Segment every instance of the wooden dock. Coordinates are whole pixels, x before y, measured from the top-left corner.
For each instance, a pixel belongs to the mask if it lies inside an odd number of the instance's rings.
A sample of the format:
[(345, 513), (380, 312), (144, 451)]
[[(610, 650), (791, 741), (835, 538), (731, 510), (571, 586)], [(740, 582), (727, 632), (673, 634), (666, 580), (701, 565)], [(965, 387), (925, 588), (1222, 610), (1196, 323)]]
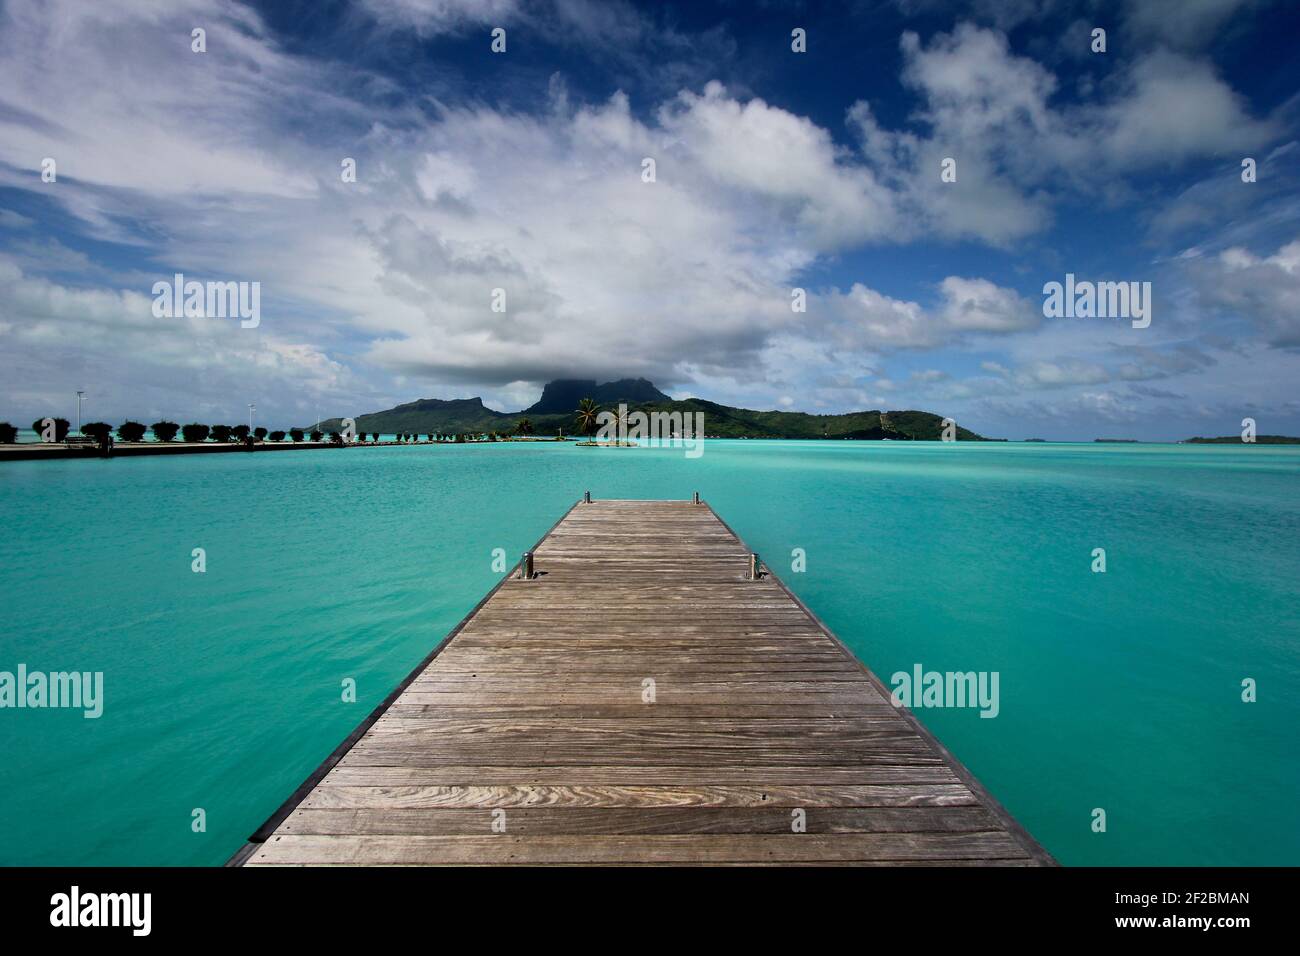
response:
[(533, 551), (533, 578), (510, 574), (304, 784), (231, 861), (236, 865), (667, 864), (1050, 865), (1055, 862), (908, 712), (891, 706), (887, 690), (771, 573), (750, 580), (750, 551), (707, 504), (678, 501), (600, 501), (576, 503)]

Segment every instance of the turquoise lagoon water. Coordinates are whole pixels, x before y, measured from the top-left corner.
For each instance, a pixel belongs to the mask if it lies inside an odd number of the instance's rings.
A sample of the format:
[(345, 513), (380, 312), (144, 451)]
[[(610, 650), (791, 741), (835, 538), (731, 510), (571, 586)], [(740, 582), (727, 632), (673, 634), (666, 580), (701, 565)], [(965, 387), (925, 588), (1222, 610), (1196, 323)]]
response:
[[(697, 461), (671, 449), (584, 449), (565, 444), (440, 445), (351, 451), (0, 463), (0, 669), (103, 671), (106, 703), (97, 721), (70, 710), (0, 710), (0, 864), (218, 864), (234, 849), (492, 586), (491, 549), (518, 556), (587, 488), (597, 497), (685, 498), (697, 489), (883, 680), (899, 669), (998, 671), (1001, 714), (981, 720), (975, 710), (921, 710), (918, 715), (1063, 864), (1300, 864), (1296, 743), (1300, 719), (1300, 449), (1275, 447), (710, 441)], [(359, 701), (342, 703), (340, 680), (355, 677)], [(1091, 573), (1093, 548), (1107, 549), (1107, 574)], [(791, 549), (806, 549), (807, 572), (790, 573)], [(207, 573), (190, 572), (193, 548), (206, 549)], [(1258, 703), (1241, 702), (1242, 679), (1257, 681)], [(1107, 811), (1107, 832), (1091, 832), (1093, 808)], [(192, 832), (193, 809), (206, 811), (207, 832)]]

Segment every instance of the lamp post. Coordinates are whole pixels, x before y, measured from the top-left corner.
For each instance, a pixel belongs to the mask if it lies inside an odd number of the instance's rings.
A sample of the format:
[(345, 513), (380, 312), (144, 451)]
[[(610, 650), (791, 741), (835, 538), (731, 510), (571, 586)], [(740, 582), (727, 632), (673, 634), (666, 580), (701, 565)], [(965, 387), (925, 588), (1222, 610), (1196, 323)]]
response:
[(251, 434), (253, 427), (254, 414), (257, 406), (253, 403), (248, 404), (249, 412), (249, 429)]
[(81, 410), (85, 397), (85, 392), (81, 390), (76, 391), (77, 397), (76, 429), (79, 434), (80, 432)]

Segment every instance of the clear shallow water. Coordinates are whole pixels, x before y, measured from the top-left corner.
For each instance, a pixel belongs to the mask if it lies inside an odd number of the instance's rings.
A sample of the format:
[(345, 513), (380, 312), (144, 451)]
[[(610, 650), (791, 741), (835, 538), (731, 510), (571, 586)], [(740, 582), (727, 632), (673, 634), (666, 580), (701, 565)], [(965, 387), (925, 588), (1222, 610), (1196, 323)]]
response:
[[(0, 463), (0, 669), (104, 671), (106, 704), (98, 721), (69, 710), (0, 710), (0, 864), (220, 864), (493, 585), (491, 549), (504, 547), (513, 562), (588, 487), (596, 497), (686, 498), (697, 489), (883, 680), (900, 669), (999, 671), (1001, 714), (981, 720), (975, 710), (919, 710), (918, 715), (1063, 864), (1300, 864), (1296, 738), (1300, 722), (1300, 450), (1275, 447), (710, 441), (697, 461), (669, 449), (585, 449), (546, 443), (393, 447), (351, 451)], [(1090, 573), (1092, 548), (1107, 548), (1107, 574)], [(1241, 703), (1241, 680), (1258, 681), (1259, 703)], [(807, 573), (790, 573), (790, 550), (807, 550)], [(207, 574), (190, 572), (194, 547), (207, 549)], [(342, 678), (357, 679), (358, 702), (341, 702)], [(1091, 811), (1106, 809), (1108, 832), (1091, 833)], [(206, 810), (207, 832), (191, 832), (191, 811)]]

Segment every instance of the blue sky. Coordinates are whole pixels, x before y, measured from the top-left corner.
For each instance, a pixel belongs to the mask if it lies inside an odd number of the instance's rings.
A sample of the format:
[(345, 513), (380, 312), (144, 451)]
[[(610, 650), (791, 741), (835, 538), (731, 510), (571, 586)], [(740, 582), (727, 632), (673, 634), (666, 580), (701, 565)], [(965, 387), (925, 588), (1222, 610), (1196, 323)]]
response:
[[(1237, 433), (1248, 415), (1263, 433), (1300, 434), (1300, 143), (1300, 8), (1261, 0), (1022, 0), (644, 4), (582, 0), (360, 0), (356, 3), (123, 0), (110, 4), (0, 1), (0, 417), (19, 423), (75, 409), (74, 390), (86, 389), (92, 419), (240, 421), (253, 401), (263, 422), (285, 425), (379, 409), (415, 398), (480, 396), (497, 409), (526, 407), (549, 378), (647, 376), (667, 391), (763, 409), (932, 409), (984, 434), (1008, 437), (1165, 439)], [(1135, 329), (1126, 318), (1055, 319), (1043, 316), (1043, 285), (1071, 274), (1090, 281), (1151, 282), (1152, 324)], [(154, 316), (152, 286), (178, 271), (193, 279), (261, 283), (261, 322)], [(793, 288), (806, 290), (807, 312), (790, 310)], [(342, 159), (356, 159), (357, 182), (341, 180)], [(506, 52), (491, 52), (491, 30), (505, 29)], [(956, 182), (941, 182), (940, 162), (956, 160)], [(806, 30), (807, 53), (790, 49), (793, 29)], [(1106, 30), (1106, 52), (1091, 51), (1093, 28)], [(1256, 160), (1257, 182), (1241, 181), (1245, 157)], [(193, 28), (206, 30), (206, 52), (191, 50)], [(56, 160), (57, 180), (42, 181), (42, 159)], [(496, 288), (506, 290), (506, 312), (490, 310)], [(655, 182), (642, 181), (644, 159), (655, 160)]]

